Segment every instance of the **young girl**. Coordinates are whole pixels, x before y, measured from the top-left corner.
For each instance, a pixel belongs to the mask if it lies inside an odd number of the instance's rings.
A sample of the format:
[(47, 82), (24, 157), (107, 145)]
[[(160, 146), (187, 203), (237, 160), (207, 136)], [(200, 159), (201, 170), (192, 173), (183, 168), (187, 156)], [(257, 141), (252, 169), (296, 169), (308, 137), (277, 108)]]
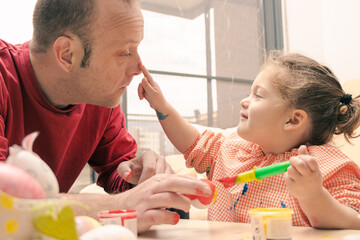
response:
[[(334, 134), (343, 134), (346, 139), (357, 137), (354, 132), (360, 124), (360, 96), (354, 97), (344, 92), (336, 77), (330, 69), (300, 54), (285, 54), (273, 51), (252, 84), (251, 94), (240, 103), (242, 107), (237, 132), (227, 137), (220, 133), (216, 134), (208, 130), (201, 134), (189, 123), (183, 119), (165, 99), (158, 85), (143, 66), (140, 66), (145, 77), (139, 85), (138, 92), (140, 99), (145, 98), (156, 111), (161, 124), (168, 137), (177, 149), (183, 153), (188, 167), (193, 167), (200, 173), (207, 172), (208, 179), (214, 181), (218, 189), (218, 198), (209, 210), (208, 220), (225, 221), (250, 222), (249, 209), (261, 207), (285, 207), (294, 210), (293, 226), (309, 226), (321, 228), (343, 228), (360, 229), (360, 168), (337, 148), (328, 144)], [(265, 178), (261, 182), (255, 181), (243, 184), (239, 184), (227, 189), (215, 179), (234, 175), (251, 170), (256, 166), (262, 167), (282, 162), (289, 160), (291, 165), (285, 174)]]

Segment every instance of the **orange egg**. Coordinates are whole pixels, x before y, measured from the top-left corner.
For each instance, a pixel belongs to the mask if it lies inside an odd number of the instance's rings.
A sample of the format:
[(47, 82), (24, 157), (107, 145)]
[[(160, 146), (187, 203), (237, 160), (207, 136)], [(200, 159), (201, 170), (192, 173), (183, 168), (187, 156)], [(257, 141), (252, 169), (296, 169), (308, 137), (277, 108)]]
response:
[(208, 208), (209, 207), (211, 203), (215, 202), (217, 195), (217, 190), (215, 184), (209, 180), (205, 179), (201, 179), (201, 181), (203, 181), (207, 183), (210, 187), (212, 191), (212, 193), (209, 197), (205, 197), (196, 195), (187, 195), (187, 197), (189, 197), (191, 201), (191, 203), (194, 207), (202, 209), (204, 208)]

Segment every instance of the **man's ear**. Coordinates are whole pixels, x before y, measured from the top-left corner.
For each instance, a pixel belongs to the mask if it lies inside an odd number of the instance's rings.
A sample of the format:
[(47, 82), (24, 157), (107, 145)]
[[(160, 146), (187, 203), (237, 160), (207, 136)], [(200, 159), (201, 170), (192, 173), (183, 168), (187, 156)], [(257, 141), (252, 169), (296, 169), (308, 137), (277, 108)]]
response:
[(289, 119), (285, 124), (284, 126), (284, 130), (287, 131), (292, 130), (296, 130), (301, 128), (307, 123), (308, 119), (308, 115), (305, 110), (300, 109), (296, 109), (294, 110), (293, 110)]
[(74, 49), (76, 44), (74, 39), (70, 37), (66, 36), (59, 36), (55, 41), (53, 45), (53, 50), (55, 58), (59, 66), (66, 72), (69, 73), (74, 65)]

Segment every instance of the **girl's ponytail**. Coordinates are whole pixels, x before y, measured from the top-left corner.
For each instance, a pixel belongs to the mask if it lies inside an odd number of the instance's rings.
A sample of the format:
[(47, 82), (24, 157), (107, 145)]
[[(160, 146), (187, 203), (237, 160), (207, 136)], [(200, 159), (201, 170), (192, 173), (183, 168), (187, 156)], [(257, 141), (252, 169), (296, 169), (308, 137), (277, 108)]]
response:
[(360, 95), (356, 96), (358, 97), (353, 98), (351, 94), (345, 94), (339, 101), (339, 108), (337, 118), (337, 125), (335, 131), (335, 135), (343, 134), (347, 142), (350, 142), (350, 139), (355, 138), (360, 136), (360, 133), (356, 135), (355, 131), (360, 125)]

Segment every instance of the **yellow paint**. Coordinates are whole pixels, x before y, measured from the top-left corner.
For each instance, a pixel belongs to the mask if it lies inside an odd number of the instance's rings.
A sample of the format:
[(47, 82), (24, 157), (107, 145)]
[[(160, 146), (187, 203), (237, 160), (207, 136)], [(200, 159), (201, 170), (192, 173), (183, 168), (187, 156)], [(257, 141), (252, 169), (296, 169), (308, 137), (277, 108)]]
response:
[(250, 182), (255, 180), (257, 181), (261, 181), (256, 177), (255, 172), (255, 171), (257, 167), (255, 165), (254, 169), (246, 172), (240, 173), (235, 180), (235, 184), (245, 183), (246, 182)]
[(213, 201), (212, 202), (213, 204), (216, 200), (217, 196), (217, 188), (215, 188)]
[(323, 237), (327, 238), (331, 236), (327, 235), (322, 235), (322, 237)]
[(13, 209), (13, 206), (14, 198), (7, 194), (3, 193), (1, 193), (0, 198), (0, 204), (5, 208), (9, 209)]
[(14, 219), (11, 219), (7, 221), (5, 225), (5, 232), (8, 234), (12, 234), (16, 232), (17, 232), (17, 231), (19, 227), (19, 226), (18, 222)]

